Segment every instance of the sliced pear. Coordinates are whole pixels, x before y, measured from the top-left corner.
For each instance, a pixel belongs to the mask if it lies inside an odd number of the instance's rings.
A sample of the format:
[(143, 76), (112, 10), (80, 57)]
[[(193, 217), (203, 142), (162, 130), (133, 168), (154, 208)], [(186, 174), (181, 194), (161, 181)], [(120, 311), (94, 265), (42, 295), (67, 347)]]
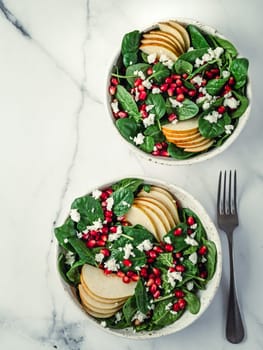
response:
[(172, 26), (171, 26), (169, 22), (160, 22), (162, 23), (158, 23), (160, 30), (164, 32), (167, 32), (173, 35), (180, 44), (182, 48), (182, 52), (185, 52), (186, 50), (184, 39), (179, 31)]
[(163, 210), (157, 205), (146, 197), (138, 197), (140, 198), (136, 198), (134, 202), (139, 205), (148, 208), (154, 212), (162, 222), (167, 232), (171, 230), (171, 226), (169, 221)]
[(178, 57), (179, 56), (176, 51), (174, 47), (174, 46), (169, 43), (164, 42), (162, 39), (142, 39), (141, 42), (141, 44), (146, 45), (155, 45), (163, 47), (169, 48), (170, 51), (173, 52), (176, 57)]
[(127, 284), (123, 283), (121, 278), (120, 278), (114, 274), (105, 275), (101, 269), (92, 266), (85, 263), (82, 268), (81, 272), (83, 279), (85, 283), (93, 294), (105, 299), (124, 298), (128, 297), (134, 294), (134, 291), (137, 283), (132, 281)]
[(196, 147), (188, 147), (183, 150), (186, 152), (194, 152), (196, 153), (207, 150), (210, 146), (211, 147), (214, 142), (214, 140), (212, 140), (207, 143), (203, 145)]
[(177, 135), (186, 133), (193, 132), (194, 133), (198, 131), (198, 117), (194, 118), (193, 118), (182, 121), (178, 121), (177, 123), (169, 123), (162, 126), (162, 129), (164, 133), (167, 132), (171, 134)]
[(170, 59), (175, 62), (177, 59), (178, 58), (172, 50), (164, 44), (160, 45), (161, 44), (144, 44), (140, 46), (140, 50), (149, 55), (150, 54), (156, 54), (158, 58), (159, 57), (162, 55), (164, 55)]
[(158, 241), (162, 240), (162, 238), (167, 232), (165, 226), (162, 221), (156, 213), (149, 207), (145, 205), (141, 205), (137, 204), (140, 209), (154, 222), (157, 230), (158, 240)]
[(186, 51), (189, 49), (190, 45), (190, 38), (188, 33), (186, 29), (182, 25), (175, 21), (172, 21), (172, 20), (168, 22), (170, 25), (180, 33), (184, 41), (184, 43)]
[(198, 147), (204, 145), (212, 140), (201, 136), (200, 138), (193, 141), (179, 142), (175, 142), (175, 144), (179, 147), (183, 148), (192, 147)]
[(188, 135), (188, 136), (184, 134), (175, 135), (171, 136), (167, 133), (167, 137), (166, 135), (167, 141), (169, 138), (169, 141), (179, 141), (177, 142), (186, 141), (192, 141), (197, 139), (200, 138), (201, 135), (199, 131), (196, 132), (196, 133)]
[(84, 310), (89, 314), (94, 317), (99, 318), (108, 318), (114, 315), (117, 312), (102, 313), (96, 312), (87, 307), (83, 305)]
[(143, 38), (147, 39), (156, 40), (163, 41), (161, 42), (167, 43), (172, 46), (177, 56), (180, 56), (183, 52), (180, 45), (171, 34), (163, 32), (159, 30), (155, 30), (157, 31), (152, 31), (147, 33), (143, 35)]

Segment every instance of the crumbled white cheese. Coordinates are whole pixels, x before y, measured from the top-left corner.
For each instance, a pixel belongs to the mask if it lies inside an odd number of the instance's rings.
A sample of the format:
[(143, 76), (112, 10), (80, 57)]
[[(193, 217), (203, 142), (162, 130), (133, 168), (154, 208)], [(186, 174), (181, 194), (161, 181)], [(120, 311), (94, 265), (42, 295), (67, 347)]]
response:
[(107, 324), (106, 325), (106, 321), (102, 321), (101, 320), (100, 325), (105, 328)]
[(193, 253), (189, 256), (189, 261), (190, 261), (195, 265), (197, 262), (197, 253), (195, 252)]
[(225, 128), (225, 133), (228, 135), (230, 135), (232, 132), (234, 128), (234, 126), (230, 124), (229, 125), (225, 125), (224, 130)]
[(157, 87), (154, 87), (152, 90), (152, 94), (158, 94), (162, 91)]
[(183, 277), (182, 278), (182, 274), (181, 272), (173, 271), (172, 272), (168, 270), (167, 274), (168, 280), (168, 281), (172, 287), (175, 287), (176, 281), (177, 279), (180, 283), (182, 281)]
[(190, 291), (193, 289), (194, 285), (192, 281), (190, 281), (186, 283), (186, 288)]
[(195, 230), (197, 227), (197, 223), (194, 223), (194, 224), (190, 226), (190, 228)]
[(101, 253), (99, 253), (95, 255), (95, 261), (99, 263), (101, 263), (104, 258), (104, 255)]
[(224, 50), (222, 47), (217, 47), (213, 50), (214, 54), (214, 55), (216, 59), (221, 58), (219, 57), (223, 54)]
[(65, 244), (69, 242), (67, 238), (65, 238), (64, 241)]
[(201, 261), (203, 263), (205, 263), (207, 260), (205, 256), (202, 256)]
[(117, 312), (115, 315), (115, 324), (116, 324), (121, 320), (122, 314), (121, 312)]
[(212, 111), (212, 112), (205, 116), (204, 115), (204, 119), (208, 121), (210, 123), (217, 123), (218, 119), (220, 119), (222, 116), (222, 114), (221, 114), (216, 111)]
[(134, 98), (136, 102), (139, 101), (140, 96), (140, 92), (136, 87), (135, 89), (135, 97)]
[(114, 113), (118, 113), (119, 112), (118, 101), (117, 100), (113, 102), (112, 101), (111, 106), (112, 110)]
[(194, 47), (190, 46), (188, 50), (186, 51), (189, 52), (194, 50)]
[(168, 236), (164, 238), (164, 242), (168, 244), (172, 244), (171, 238)]
[(144, 118), (143, 121), (144, 127), (147, 128), (149, 126), (154, 124), (155, 118), (155, 114), (151, 113), (150, 113), (147, 118)]
[(141, 133), (138, 133), (137, 136), (134, 137), (133, 140), (136, 145), (139, 145), (143, 144), (145, 136)]
[(192, 238), (188, 236), (186, 236), (188, 237), (184, 239), (185, 243), (187, 243), (189, 245), (194, 246), (198, 246), (198, 242)]
[(224, 98), (228, 98), (232, 96), (232, 92), (230, 90), (228, 93), (224, 94)]
[(175, 99), (174, 99), (170, 97), (169, 100), (171, 103), (173, 108), (180, 107), (184, 106), (183, 105), (183, 104)]
[(137, 246), (137, 250), (138, 249), (141, 251), (147, 251), (151, 250), (153, 246), (150, 240), (148, 239), (147, 239), (143, 241)]
[(169, 311), (171, 308), (173, 304), (171, 302), (167, 304), (165, 308), (165, 310)]
[(77, 234), (76, 234), (79, 239), (81, 239), (83, 235), (82, 232), (77, 232)]
[(120, 267), (119, 262), (118, 264), (115, 258), (111, 258), (109, 259), (104, 263), (104, 267), (108, 269), (110, 271), (118, 271)]
[(124, 206), (130, 207), (131, 206), (130, 203), (129, 203), (124, 200), (122, 202), (123, 207)]
[(140, 322), (143, 322), (146, 318), (147, 320), (147, 315), (146, 315), (139, 311), (138, 310), (134, 316), (133, 315), (132, 321), (137, 320)]
[(97, 189), (92, 192), (92, 197), (95, 199), (99, 199), (102, 193), (100, 190)]
[(230, 76), (230, 72), (226, 70), (223, 70), (222, 73), (222, 77), (224, 78), (228, 78)]
[(133, 245), (130, 243), (126, 243), (124, 247), (123, 246), (124, 255), (124, 259), (129, 259), (130, 256), (133, 256), (134, 258), (135, 255), (133, 251)]
[(159, 62), (163, 62), (161, 63), (166, 66), (170, 69), (173, 67), (174, 62), (166, 56), (167, 55), (162, 54), (159, 59)]
[(97, 219), (99, 220), (94, 221), (92, 225), (89, 225), (87, 226), (85, 231), (82, 232), (85, 233), (86, 233), (92, 230), (98, 230), (102, 228), (103, 226), (101, 219)]
[(204, 111), (209, 109), (210, 107), (210, 103), (207, 101), (205, 101), (202, 106), (202, 108)]
[(155, 107), (154, 106), (154, 105), (147, 105), (146, 107), (146, 111), (148, 112)]
[(122, 232), (122, 227), (119, 225), (118, 224), (116, 233), (112, 233), (108, 235), (108, 241), (111, 242), (116, 240), (121, 236)]
[(107, 204), (106, 209), (109, 211), (111, 211), (114, 203), (114, 201), (113, 197), (108, 197), (110, 198), (107, 198), (106, 202)]
[(77, 209), (71, 209), (70, 211), (70, 215), (71, 219), (75, 222), (79, 222), (80, 220), (80, 214)]
[(143, 80), (145, 80), (145, 75), (142, 71), (138, 70), (135, 70), (134, 73), (134, 75), (139, 77)]
[(65, 255), (65, 263), (68, 265), (72, 266), (75, 261), (75, 256), (73, 252), (69, 251), (67, 251), (67, 253)]
[(153, 54), (149, 54), (147, 57), (147, 60), (149, 64), (151, 64), (155, 62), (157, 56), (156, 53), (151, 53)]
[(225, 98), (223, 104), (223, 105), (228, 107), (232, 109), (236, 109), (239, 106), (240, 102), (241, 101), (239, 101), (233, 97), (229, 97), (231, 98)]
[(202, 82), (203, 82), (203, 78), (199, 75), (196, 75), (193, 79), (192, 77), (192, 82), (198, 84), (196, 85), (201, 86)]
[(152, 83), (147, 79), (143, 81), (142, 84), (142, 85), (148, 89), (151, 89), (152, 85)]
[(195, 62), (194, 66), (196, 67), (200, 67), (201, 66), (205, 63), (210, 62), (210, 61), (215, 59), (219, 59), (222, 54), (224, 51), (225, 50), (221, 47), (216, 47), (214, 50), (210, 48), (208, 49), (207, 53), (204, 54), (201, 59), (199, 58), (196, 59)]

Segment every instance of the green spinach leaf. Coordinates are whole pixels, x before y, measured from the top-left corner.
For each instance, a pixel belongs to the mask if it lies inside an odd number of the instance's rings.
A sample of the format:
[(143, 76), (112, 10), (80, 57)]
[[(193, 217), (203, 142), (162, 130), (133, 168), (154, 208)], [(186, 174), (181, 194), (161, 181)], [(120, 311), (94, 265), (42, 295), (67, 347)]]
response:
[(116, 122), (116, 126), (122, 136), (129, 142), (133, 144), (134, 144), (134, 140), (133, 142), (134, 137), (139, 133), (140, 129), (138, 125), (134, 119), (132, 118), (121, 118), (123, 119), (118, 119)]
[(127, 112), (129, 116), (131, 116), (136, 120), (140, 120), (141, 118), (140, 111), (139, 113), (138, 107), (135, 101), (132, 96), (123, 86), (119, 84), (117, 87), (116, 97), (123, 109)]
[(191, 74), (193, 70), (193, 65), (189, 62), (182, 59), (178, 59), (175, 63), (173, 67), (175, 72), (178, 74), (185, 74), (183, 73)]
[(194, 117), (198, 114), (199, 110), (199, 109), (198, 105), (189, 99), (186, 98), (182, 103), (182, 105), (180, 108), (179, 106), (175, 108), (179, 120), (185, 120), (190, 119)]
[(69, 238), (69, 242), (83, 263), (87, 263), (94, 266), (97, 266), (97, 263), (95, 259), (95, 254), (98, 252), (94, 249), (91, 249), (87, 248), (86, 244), (81, 240), (77, 238)]
[(162, 95), (160, 94), (154, 94), (150, 93), (147, 98), (146, 100), (146, 104), (149, 105), (153, 105), (154, 107), (149, 112), (155, 114), (156, 118), (160, 119), (165, 115), (166, 111), (166, 104), (164, 99)]
[(242, 116), (246, 110), (249, 104), (249, 101), (247, 97), (239, 94), (235, 91), (231, 91), (240, 102), (240, 104), (238, 108), (234, 111), (231, 113), (231, 117), (235, 119), (236, 118), (238, 118)]
[(124, 35), (121, 46), (121, 50), (123, 57), (123, 62), (126, 68), (128, 66), (136, 63), (138, 59), (138, 54), (140, 42), (140, 33), (137, 29)]
[(146, 289), (142, 280), (141, 278), (137, 283), (135, 290), (135, 296), (137, 308), (140, 312), (146, 315), (148, 313), (149, 309), (149, 301)]
[(172, 253), (163, 253), (161, 254), (157, 257), (156, 262), (157, 264), (162, 266), (169, 267), (173, 266), (173, 257)]
[(161, 142), (165, 141), (165, 138), (162, 132), (157, 124), (153, 125), (152, 125), (146, 128), (144, 132), (145, 136), (149, 136), (153, 137), (155, 143)]
[(197, 295), (190, 292), (186, 290), (184, 290), (185, 294), (185, 297), (184, 297), (187, 303), (187, 309), (193, 314), (197, 314), (199, 312), (201, 305), (200, 300)]
[(151, 153), (153, 150), (155, 144), (154, 139), (152, 136), (146, 136), (144, 139), (143, 145), (142, 143), (140, 146), (140, 150), (141, 148), (144, 152), (148, 153)]
[(130, 85), (133, 86), (134, 84), (135, 79), (139, 77), (133, 73), (139, 71), (143, 72), (145, 75), (147, 70), (150, 66), (151, 65), (144, 63), (138, 63), (133, 65), (132, 65), (127, 68), (126, 71), (127, 80)]
[(164, 301), (158, 302), (154, 310), (152, 318), (152, 323), (159, 326), (163, 327), (173, 323), (174, 322), (182, 316), (183, 311), (180, 311), (176, 313), (172, 313), (167, 307), (170, 302), (170, 300), (166, 300)]
[(177, 159), (186, 159), (191, 157), (196, 154), (191, 152), (186, 152), (181, 148), (177, 147), (172, 143), (168, 143), (168, 152), (171, 157)]
[(137, 311), (137, 307), (135, 295), (134, 295), (130, 297), (125, 303), (122, 310), (126, 321), (130, 326), (131, 323), (133, 318)]
[(218, 95), (228, 80), (228, 78), (222, 78), (218, 79), (213, 79), (209, 80), (206, 86), (206, 90), (209, 94), (213, 96)]
[(70, 247), (65, 241), (65, 239), (67, 243), (67, 239), (71, 237), (76, 237), (76, 232), (74, 223), (69, 217), (62, 226), (55, 228), (55, 234), (56, 238), (61, 246), (65, 248), (66, 250), (70, 249)]
[(196, 26), (190, 24), (190, 25), (187, 26), (187, 29), (189, 33), (191, 40), (191, 45), (196, 49), (205, 48), (209, 48), (209, 45), (204, 37)]
[(183, 60), (191, 63), (194, 64), (196, 59), (199, 58), (201, 58), (206, 52), (207, 54), (207, 48), (202, 48), (198, 49), (195, 49), (191, 51), (189, 51), (185, 53), (180, 56), (179, 60)]
[(123, 188), (113, 192), (113, 201), (114, 199), (113, 211), (116, 216), (121, 216), (125, 214), (130, 208), (133, 202), (134, 198), (133, 192), (128, 188)]
[(234, 77), (236, 82), (235, 83), (235, 88), (238, 89), (242, 87), (246, 84), (249, 62), (246, 58), (235, 58), (237, 59), (233, 60), (230, 66), (230, 71), (231, 73)]
[(164, 79), (170, 75), (170, 70), (160, 62), (159, 62), (153, 66), (153, 74), (147, 79), (154, 79), (156, 82), (161, 83)]
[(85, 262), (81, 260), (78, 260), (72, 265), (66, 274), (68, 278), (73, 284), (77, 286), (80, 282), (80, 267), (84, 265)]
[(122, 189), (128, 189), (132, 191), (133, 192), (137, 191), (139, 187), (143, 184), (143, 180), (138, 178), (125, 178), (117, 182), (113, 185), (112, 184), (112, 189), (115, 191)]
[(214, 36), (214, 38), (219, 46), (221, 47), (229, 53), (232, 58), (236, 57), (238, 53), (236, 49), (232, 43), (231, 43), (227, 40), (217, 36)]
[(216, 269), (217, 259), (217, 251), (216, 246), (214, 242), (210, 240), (203, 239), (203, 243), (207, 248), (208, 249), (206, 266), (208, 275), (207, 278), (207, 280), (211, 280), (214, 274)]

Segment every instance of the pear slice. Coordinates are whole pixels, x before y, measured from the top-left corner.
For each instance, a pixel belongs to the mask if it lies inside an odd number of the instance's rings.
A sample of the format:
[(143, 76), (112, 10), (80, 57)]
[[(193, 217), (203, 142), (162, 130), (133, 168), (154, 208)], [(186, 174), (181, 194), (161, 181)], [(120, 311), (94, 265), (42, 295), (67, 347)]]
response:
[[(157, 186), (151, 186), (151, 191), (156, 197), (157, 198), (162, 198), (162, 200), (166, 203), (170, 210), (176, 224), (180, 223), (179, 215), (178, 213), (176, 201), (174, 197), (166, 190), (161, 187)], [(159, 195), (156, 193), (157, 191), (159, 194)], [(167, 200), (163, 199), (166, 198), (167, 198)], [(162, 196), (160, 195), (161, 193), (162, 195)]]
[(144, 39), (154, 40), (158, 40), (173, 47), (173, 49), (178, 57), (179, 56), (182, 54), (182, 53), (180, 44), (175, 40), (173, 36), (168, 33), (165, 33), (159, 30), (155, 30), (157, 31), (152, 31), (145, 34), (143, 36)]
[(186, 29), (182, 25), (175, 21), (172, 21), (172, 20), (168, 22), (170, 25), (180, 33), (184, 41), (185, 48), (186, 52), (189, 48), (190, 46), (190, 38), (188, 33)]
[(156, 54), (158, 58), (159, 57), (162, 55), (164, 55), (170, 59), (175, 62), (177, 59), (178, 58), (172, 50), (164, 44), (160, 45), (161, 44), (144, 44), (139, 47), (140, 49), (140, 50), (149, 55), (152, 54)]
[(115, 311), (113, 312), (105, 313), (107, 312), (103, 313), (96, 312), (87, 307), (83, 305), (83, 309), (90, 315), (97, 318), (108, 318), (112, 316), (116, 313)]
[(126, 220), (132, 225), (140, 224), (140, 225), (144, 226), (147, 230), (151, 232), (157, 240), (159, 240), (159, 236), (158, 235), (156, 226), (154, 222), (140, 207), (135, 204), (133, 204), (131, 208), (129, 210), (125, 215)]
[(162, 221), (156, 213), (148, 206), (140, 204), (136, 204), (155, 224), (157, 231), (158, 241), (161, 241), (163, 236), (167, 233), (165, 226)]
[(207, 150), (207, 149), (213, 145), (214, 141), (215, 140), (212, 140), (208, 142), (207, 143), (200, 146), (194, 147), (190, 147), (184, 148), (184, 151), (187, 152), (192, 152), (196, 153)]
[(141, 44), (146, 45), (157, 45), (162, 47), (163, 46), (167, 48), (176, 55), (177, 58), (179, 56), (176, 51), (174, 47), (174, 46), (169, 43), (164, 42), (162, 39), (158, 39), (158, 38), (156, 39), (143, 39), (141, 40)]
[(199, 131), (196, 132), (196, 133), (188, 135), (188, 136), (184, 134), (169, 136), (169, 134), (168, 133), (166, 137), (168, 141), (172, 142), (179, 141), (177, 142), (186, 141), (192, 141), (197, 139), (201, 137), (201, 135)]
[(115, 299), (126, 298), (134, 294), (134, 291), (137, 283), (132, 281), (128, 284), (123, 283), (121, 278), (114, 274), (105, 275), (103, 271), (100, 269), (87, 264), (85, 264), (82, 268), (81, 272), (83, 279), (85, 283), (93, 294), (106, 299)]
[(196, 147), (204, 145), (212, 140), (207, 138), (200, 136), (200, 138), (193, 141), (189, 141), (177, 142), (174, 143), (179, 147), (183, 148), (192, 147)]
[(192, 133), (196, 133), (198, 130), (198, 117), (196, 117), (194, 118), (188, 119), (183, 121), (179, 121), (176, 123), (169, 123), (162, 126), (162, 129), (164, 133), (167, 132), (171, 137), (174, 133), (174, 135), (178, 135), (182, 134), (187, 133), (190, 135)]
[(158, 23), (160, 30), (164, 32), (167, 32), (174, 36), (175, 38), (180, 44), (182, 48), (182, 52), (185, 52), (186, 50), (184, 39), (179, 31), (172, 26), (171, 26), (169, 22), (161, 22), (159, 23)]
[(169, 221), (163, 210), (157, 205), (146, 197), (137, 197), (134, 202), (137, 204), (148, 208), (154, 212), (162, 222), (164, 226), (166, 231), (170, 231), (171, 230), (171, 226)]

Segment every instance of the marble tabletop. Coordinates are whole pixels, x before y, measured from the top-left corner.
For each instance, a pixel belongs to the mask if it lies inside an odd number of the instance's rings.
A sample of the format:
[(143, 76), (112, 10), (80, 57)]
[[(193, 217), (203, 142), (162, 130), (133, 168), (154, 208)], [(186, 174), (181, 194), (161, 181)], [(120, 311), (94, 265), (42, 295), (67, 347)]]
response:
[[(233, 348), (263, 350), (263, 307), (262, 294), (263, 238), (261, 226), (262, 210), (263, 150), (261, 101), (263, 45), (262, 1), (192, 0), (177, 1), (115, 0), (0, 0), (0, 105), (1, 129), (0, 134), (1, 184), (0, 209), (1, 213), (0, 254), (2, 261), (0, 284), (0, 348), (4, 350), (77, 349), (130, 349), (134, 350), (173, 349), (202, 349), (227, 350)], [(197, 322), (177, 333), (162, 338), (143, 341), (123, 339), (107, 333), (90, 323), (85, 316), (68, 297), (62, 287), (56, 272), (54, 226), (62, 222), (73, 199), (114, 178), (132, 175), (148, 176), (162, 179), (182, 187), (197, 198), (215, 222), (216, 189), (219, 169), (237, 169), (240, 223), (235, 236), (235, 267), (238, 292), (246, 333), (244, 341), (238, 345), (231, 345), (225, 338), (226, 304), (229, 272), (226, 236), (221, 232), (223, 251), (223, 272), (221, 284), (213, 302)], [(216, 28), (232, 40), (243, 55), (249, 58), (253, 97), (251, 115), (244, 131), (230, 148), (215, 158), (190, 166), (171, 167), (158, 165), (136, 157), (113, 132), (104, 104), (106, 69), (124, 33), (170, 16), (194, 18)]]

